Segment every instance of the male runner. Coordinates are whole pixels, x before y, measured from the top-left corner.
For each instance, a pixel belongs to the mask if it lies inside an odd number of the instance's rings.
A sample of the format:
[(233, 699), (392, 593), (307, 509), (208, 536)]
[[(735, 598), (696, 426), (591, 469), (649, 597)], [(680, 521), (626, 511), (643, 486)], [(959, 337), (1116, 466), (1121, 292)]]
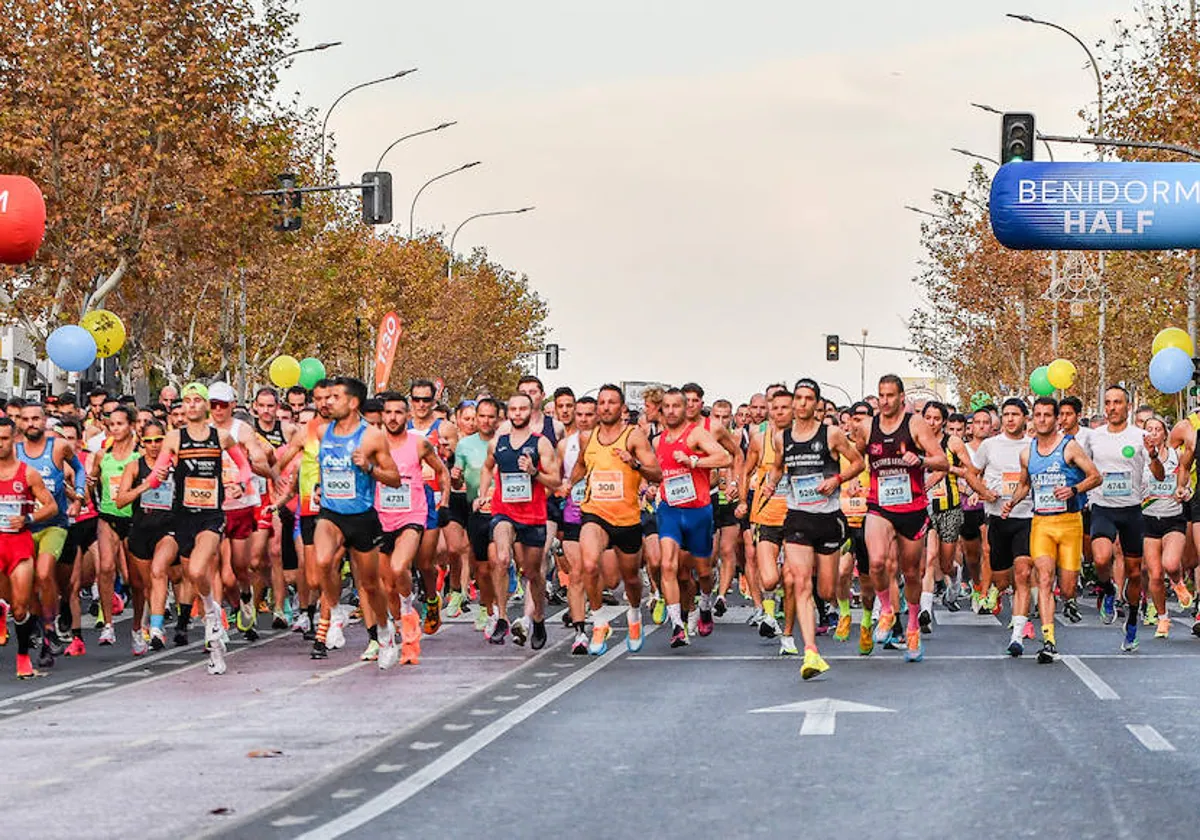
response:
[[(289, 576), (295, 581), (299, 560), (292, 537), (295, 523), (294, 515), (287, 506), (276, 506), (272, 498), (280, 493), (265, 478), (256, 475), (253, 480), (260, 498), (260, 506), (255, 510), (256, 528), (250, 539), (252, 564), (269, 571), (273, 603), (273, 629), (287, 629), (288, 624), (284, 609)], [(253, 403), (255, 414), (253, 431), (269, 462), (276, 462), (277, 456), (298, 429), (296, 424), (279, 419), (280, 403), (274, 388), (264, 387), (258, 390)], [(306, 600), (307, 587), (302, 585), (297, 588), (301, 600)]]
[(488, 624), (492, 606), (496, 603), (496, 595), (492, 585), (489, 564), (490, 534), (490, 499), (484, 499), (478, 511), (473, 504), (478, 497), (482, 470), (499, 421), (499, 406), (492, 398), (486, 397), (479, 400), (476, 406), (476, 432), (460, 439), (455, 449), (454, 465), (450, 473), (451, 482), (462, 486), (470, 511), (467, 521), (467, 531), (471, 553), (470, 576), (475, 580), (479, 593), (479, 608), (476, 613), (475, 626), (479, 631), (490, 630)]
[[(926, 404), (923, 415), (931, 430), (940, 441), (950, 466), (948, 472), (932, 474), (926, 486), (926, 492), (930, 501), (932, 529), (929, 535), (943, 578), (943, 602), (949, 611), (957, 611), (957, 587), (954, 574), (958, 545), (965, 517), (961, 504), (959, 481), (974, 466), (962, 440), (944, 429), (949, 416), (948, 408), (940, 402), (932, 401)], [(931, 632), (933, 602), (935, 595), (935, 564), (930, 563), (923, 580), (918, 621), (923, 633)]]
[[(438, 485), (438, 474), (426, 465), (422, 467), (428, 513), (417, 559), (417, 565), (425, 600), (425, 617), (422, 631), (426, 635), (435, 635), (441, 627), (441, 600), (437, 585), (436, 557), (440, 533), (439, 512), (442, 494), (449, 492), (451, 488)], [(457, 444), (457, 430), (449, 423), (435, 416), (436, 388), (432, 381), (420, 378), (411, 384), (409, 398), (411, 414), (408, 423), (408, 430), (427, 440), (436, 450), (440, 448), (442, 436), (448, 436)]]

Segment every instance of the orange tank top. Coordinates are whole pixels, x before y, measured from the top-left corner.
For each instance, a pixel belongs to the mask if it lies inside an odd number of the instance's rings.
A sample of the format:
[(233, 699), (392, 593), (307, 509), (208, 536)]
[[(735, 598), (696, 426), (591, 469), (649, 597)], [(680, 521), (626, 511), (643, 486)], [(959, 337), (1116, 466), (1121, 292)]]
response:
[(616, 440), (609, 444), (603, 444), (599, 439), (601, 427), (597, 427), (590, 436), (582, 456), (586, 469), (586, 496), (580, 507), (582, 513), (596, 515), (614, 526), (632, 526), (640, 523), (639, 497), (640, 475), (616, 454), (616, 450), (627, 449), (628, 437), (633, 428), (627, 425)]

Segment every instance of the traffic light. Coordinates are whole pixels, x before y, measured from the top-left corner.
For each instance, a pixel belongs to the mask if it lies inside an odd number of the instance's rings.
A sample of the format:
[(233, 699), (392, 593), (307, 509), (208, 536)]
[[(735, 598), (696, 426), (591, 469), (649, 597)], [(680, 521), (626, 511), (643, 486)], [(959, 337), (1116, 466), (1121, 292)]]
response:
[(390, 172), (365, 172), (361, 178), (362, 190), (362, 219), (365, 224), (374, 225), (391, 223), (393, 215), (392, 204), (392, 177)]
[(276, 176), (278, 189), (290, 191), (278, 197), (276, 203), (277, 218), (274, 224), (274, 230), (287, 232), (300, 230), (302, 225), (302, 193), (294, 191), (297, 185), (295, 173), (285, 173)]
[(1034, 142), (1036, 138), (1035, 119), (1033, 113), (1016, 112), (1002, 114), (1002, 144), (1000, 160), (1001, 164), (1034, 160)]
[(545, 365), (547, 370), (556, 370), (559, 368), (560, 354), (560, 348), (558, 344), (547, 344), (545, 348)]
[(827, 361), (838, 361), (840, 357), (840, 340), (838, 335), (828, 335), (826, 343), (826, 357)]

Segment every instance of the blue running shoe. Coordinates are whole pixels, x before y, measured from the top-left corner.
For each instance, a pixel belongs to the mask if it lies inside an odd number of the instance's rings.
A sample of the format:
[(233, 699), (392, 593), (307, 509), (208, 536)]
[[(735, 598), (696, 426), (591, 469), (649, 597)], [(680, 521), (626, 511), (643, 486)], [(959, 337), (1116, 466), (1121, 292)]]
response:
[(1099, 611), (1102, 622), (1107, 625), (1111, 625), (1114, 621), (1116, 616), (1115, 601), (1115, 595), (1104, 595), (1101, 600)]
[(511, 563), (510, 562), (508, 570), (508, 591), (510, 595), (516, 592), (517, 586), (517, 578), (515, 564)]
[(1134, 652), (1138, 647), (1137, 631), (1138, 627), (1136, 621), (1126, 624), (1124, 641), (1121, 646), (1121, 650), (1127, 652)]

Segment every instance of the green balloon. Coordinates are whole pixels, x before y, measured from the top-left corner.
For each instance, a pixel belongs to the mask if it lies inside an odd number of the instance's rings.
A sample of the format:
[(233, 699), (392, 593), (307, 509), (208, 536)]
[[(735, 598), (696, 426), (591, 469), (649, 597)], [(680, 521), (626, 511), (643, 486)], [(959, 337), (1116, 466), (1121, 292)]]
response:
[(1135, 454), (1135, 450), (1134, 447), (1128, 445), (1122, 448), (1122, 455), (1127, 458), (1133, 458)]
[(1048, 366), (1040, 366), (1032, 372), (1029, 383), (1032, 391), (1039, 396), (1048, 396), (1054, 393), (1055, 389), (1049, 380), (1049, 370)]
[(311, 390), (316, 383), (326, 377), (326, 371), (322, 362), (315, 358), (311, 357), (307, 357), (300, 362), (300, 371), (299, 384), (305, 388)]

